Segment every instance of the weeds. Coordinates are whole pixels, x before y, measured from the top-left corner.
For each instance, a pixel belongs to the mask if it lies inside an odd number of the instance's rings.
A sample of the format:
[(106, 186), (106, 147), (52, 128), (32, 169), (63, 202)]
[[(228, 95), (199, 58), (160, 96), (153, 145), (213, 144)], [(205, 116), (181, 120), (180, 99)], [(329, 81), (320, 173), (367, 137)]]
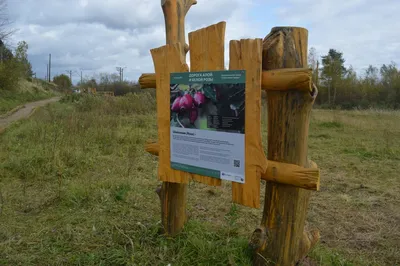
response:
[[(15, 91), (16, 90), (11, 91), (0, 89), (0, 115), (5, 114), (15, 108), (28, 102), (36, 101), (46, 99), (55, 96), (54, 92), (38, 82), (36, 85), (36, 81), (33, 83), (25, 81), (23, 82), (21, 81), (22, 84), (16, 85), (22, 87)], [(17, 84), (19, 82), (14, 82)]]
[(327, 128), (342, 128), (343, 126), (340, 122), (334, 121), (330, 122), (322, 122), (318, 124), (320, 127)]
[[(195, 182), (189, 186), (188, 205), (190, 219), (183, 232), (173, 239), (166, 238), (158, 234), (160, 226), (160, 202), (154, 190), (159, 184), (157, 180), (157, 158), (146, 153), (144, 147), (146, 139), (157, 139), (154, 97), (143, 94), (109, 98), (78, 96), (67, 96), (63, 101), (38, 110), (29, 120), (14, 124), (0, 136), (0, 206), (0, 265), (169, 265), (251, 265), (251, 255), (247, 247), (249, 235), (259, 225), (262, 209), (250, 209), (231, 203), (231, 185), (227, 182), (215, 189)], [(398, 113), (353, 112), (336, 111), (335, 118), (331, 111), (313, 110), (309, 143), (309, 156), (321, 169), (321, 191), (312, 194), (308, 218), (310, 227), (318, 227), (321, 231), (321, 243), (310, 255), (318, 265), (395, 265), (400, 261), (398, 245), (400, 217), (399, 202), (400, 189), (398, 179), (400, 151)], [(384, 133), (384, 123), (393, 125)]]

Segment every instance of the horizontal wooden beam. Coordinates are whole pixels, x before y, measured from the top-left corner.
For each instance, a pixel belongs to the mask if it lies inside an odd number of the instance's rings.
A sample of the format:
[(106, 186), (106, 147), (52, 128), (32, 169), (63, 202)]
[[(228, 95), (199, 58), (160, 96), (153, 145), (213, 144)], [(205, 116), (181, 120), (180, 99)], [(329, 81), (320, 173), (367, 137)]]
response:
[(159, 155), (159, 151), (160, 147), (158, 142), (151, 141), (147, 141), (145, 145), (145, 151), (153, 155), (157, 156)]
[[(291, 69), (282, 69), (266, 71), (263, 71), (262, 76), (262, 90), (277, 90), (279, 91), (291, 89), (305, 91), (307, 92), (312, 91), (312, 70), (307, 68), (295, 68)], [(142, 89), (152, 88), (156, 88), (156, 78), (154, 73), (146, 73), (141, 75), (139, 79), (139, 83)]]
[(141, 88), (144, 89), (152, 88), (156, 88), (156, 74), (154, 73), (143, 73), (139, 78), (139, 83)]
[(274, 161), (268, 160), (268, 163), (266, 172), (262, 174), (262, 179), (273, 182), (290, 185), (310, 190), (318, 191), (320, 187), (320, 172), (316, 164), (313, 162), (309, 163), (311, 168), (306, 168), (293, 164), (285, 163)]
[[(311, 161), (310, 164), (310, 168), (304, 168), (298, 165), (272, 161), (267, 160), (267, 168), (266, 172), (262, 174), (261, 178), (267, 181), (290, 185), (310, 190), (318, 191), (320, 188), (320, 172), (316, 163)], [(155, 142), (148, 141), (145, 146), (145, 150), (151, 154), (158, 156), (159, 150), (159, 144)]]
[(275, 70), (263, 71), (262, 76), (262, 89), (270, 91), (282, 91), (290, 89), (291, 90), (298, 90), (308, 92), (312, 92), (312, 70), (307, 68), (289, 68), (287, 69), (277, 69)]

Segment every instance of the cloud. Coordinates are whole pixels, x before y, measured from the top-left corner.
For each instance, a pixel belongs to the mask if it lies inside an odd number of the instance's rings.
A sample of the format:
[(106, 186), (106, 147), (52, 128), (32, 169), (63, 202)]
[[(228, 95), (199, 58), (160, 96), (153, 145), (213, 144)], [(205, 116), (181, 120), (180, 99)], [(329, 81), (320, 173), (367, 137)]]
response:
[[(10, 3), (10, 12), (19, 30), (14, 37), (15, 43), (20, 40), (26, 40), (29, 45), (29, 58), (38, 76), (44, 77), (49, 53), (52, 53), (52, 74), (60, 74), (70, 70), (85, 69), (84, 73), (88, 75), (103, 72), (115, 72), (115, 66), (126, 66), (124, 76), (135, 81), (142, 73), (155, 71), (153, 65), (149, 50), (165, 44), (165, 30), (163, 14), (159, 1), (149, 0), (121, 0), (117, 1), (93, 0), (68, 1), (64, 0), (27, 0), (23, 2), (18, 1)], [(189, 11), (186, 21), (186, 33), (199, 28), (224, 20), (228, 22), (226, 36), (231, 39), (237, 39), (247, 35), (252, 31), (247, 29), (246, 14), (251, 7), (252, 1), (247, 1), (244, 5), (242, 0), (200, 0), (198, 4)], [(80, 78), (76, 74), (74, 82)]]
[(283, 7), (274, 9), (279, 20), (284, 21), (289, 24), (297, 25), (306, 27), (309, 31), (309, 47), (314, 46), (320, 55), (327, 54), (329, 48), (333, 48), (343, 52), (347, 65), (353, 65), (358, 73), (363, 73), (369, 64), (378, 66), (393, 61), (400, 62), (400, 36), (398, 33), (400, 30), (400, 21), (397, 19), (400, 8), (400, 1), (388, 0), (359, 0), (343, 1), (339, 2), (331, 0), (323, 0), (319, 1), (309, 0), (287, 0), (282, 2)]
[[(101, 72), (116, 72), (115, 66), (125, 66), (125, 77), (132, 80), (137, 80), (141, 73), (153, 72), (154, 68), (149, 50), (165, 44), (165, 29), (163, 15), (159, 0), (120, 0), (116, 1), (102, 0), (26, 0), (22, 1), (9, 1), (9, 10), (12, 19), (16, 22), (15, 26), (20, 29), (14, 37), (14, 45), (22, 39), (29, 43), (29, 57), (36, 72), (41, 78), (45, 76), (48, 54), (52, 53), (53, 63), (53, 74), (63, 73), (67, 70), (85, 69), (84, 74), (89, 75)], [(264, 38), (273, 26), (290, 25), (306, 27), (309, 31), (309, 47), (315, 47), (320, 56), (326, 54), (331, 47), (344, 53), (347, 65), (352, 64), (355, 69), (361, 72), (370, 64), (378, 66), (391, 61), (400, 62), (400, 22), (397, 18), (397, 14), (400, 9), (400, 1), (390, 0), (355, 0), (338, 2), (333, 0), (208, 0), (198, 0), (198, 4), (189, 11), (186, 21), (186, 33), (222, 21), (227, 21), (225, 62), (228, 66), (229, 40), (244, 38)], [(74, 81), (80, 80), (77, 74)]]

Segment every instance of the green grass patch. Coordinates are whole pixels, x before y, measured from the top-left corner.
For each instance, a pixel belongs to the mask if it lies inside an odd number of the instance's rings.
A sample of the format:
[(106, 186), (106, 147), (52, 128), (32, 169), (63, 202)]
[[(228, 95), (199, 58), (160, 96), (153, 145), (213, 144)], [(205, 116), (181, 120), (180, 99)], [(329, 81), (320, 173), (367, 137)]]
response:
[[(29, 102), (41, 100), (53, 97), (56, 94), (48, 88), (44, 88), (41, 82), (37, 81), (31, 82), (26, 81), (22, 82), (24, 87), (20, 89), (16, 88), (17, 89), (12, 91), (4, 90), (0, 89), (0, 115), (6, 113), (19, 106)], [(16, 84), (20, 84), (17, 81)]]
[(355, 264), (348, 260), (341, 254), (333, 249), (330, 249), (318, 244), (311, 252), (309, 255), (312, 259), (313, 258), (318, 265), (322, 265), (341, 266), (355, 266)]
[(343, 124), (339, 122), (335, 121), (332, 121), (328, 122), (322, 122), (318, 124), (319, 127), (324, 128), (342, 128), (343, 126)]
[(368, 149), (362, 148), (344, 148), (342, 153), (354, 155), (360, 158), (361, 159), (366, 159), (379, 158), (379, 154), (375, 152), (371, 151), (366, 150)]
[[(155, 189), (160, 183), (157, 179), (157, 158), (144, 152), (145, 140), (158, 138), (154, 96), (145, 92), (121, 97), (93, 97), (82, 95), (69, 95), (57, 103), (41, 108), (29, 119), (12, 124), (0, 137), (0, 209), (0, 265), (169, 265), (251, 265), (252, 256), (246, 246), (251, 234), (259, 225), (263, 209), (250, 209), (231, 203), (231, 185), (225, 181), (221, 187), (210, 187), (194, 182), (189, 183), (188, 204), (189, 221), (183, 232), (173, 239), (160, 235), (160, 203)], [(313, 110), (309, 142), (309, 157), (321, 168), (321, 191), (312, 193), (307, 219), (309, 228), (318, 227), (321, 232), (321, 243), (309, 254), (317, 265), (395, 265), (400, 260), (398, 247), (399, 231), (394, 226), (400, 223), (399, 209), (400, 191), (398, 176), (400, 145), (396, 132), (400, 131), (397, 112), (380, 115), (370, 111), (333, 113), (329, 111)], [(331, 124), (339, 118), (341, 126)], [(390, 130), (382, 131), (385, 125), (391, 125)], [(264, 184), (260, 195), (264, 198)], [(265, 140), (268, 133), (264, 129)]]
[(328, 134), (318, 134), (316, 135), (310, 135), (311, 138), (324, 139), (329, 139), (332, 137)]

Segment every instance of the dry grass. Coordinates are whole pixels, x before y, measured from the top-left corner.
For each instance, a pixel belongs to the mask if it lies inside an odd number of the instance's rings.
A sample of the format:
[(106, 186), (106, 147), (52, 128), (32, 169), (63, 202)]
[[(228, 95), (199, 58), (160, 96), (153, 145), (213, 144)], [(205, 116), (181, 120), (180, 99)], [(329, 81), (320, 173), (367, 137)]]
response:
[(400, 124), (399, 120), (400, 112), (376, 111), (324, 111), (318, 110), (313, 112), (309, 146), (309, 154), (320, 165), (322, 177), (321, 192), (313, 194), (308, 218), (311, 224), (319, 228), (322, 233), (322, 244), (327, 247), (338, 249), (348, 258), (354, 259), (363, 265), (395, 265), (400, 262), (400, 175)]
[[(251, 259), (246, 249), (247, 240), (260, 221), (262, 210), (251, 209), (231, 204), (230, 183), (225, 183), (220, 187), (209, 187), (196, 183), (190, 183), (188, 208), (190, 221), (183, 234), (171, 241), (156, 234), (159, 224), (159, 202), (154, 190), (159, 183), (156, 179), (157, 158), (144, 152), (145, 140), (157, 138), (154, 99), (147, 94), (104, 100), (93, 98), (55, 104), (38, 111), (30, 120), (14, 125), (0, 136), (0, 192), (3, 199), (0, 203), (0, 265), (67, 264), (98, 265), (191, 265), (249, 265)], [(309, 142), (309, 156), (320, 166), (322, 173), (321, 191), (313, 194), (308, 215), (309, 226), (319, 228), (322, 236), (321, 243), (310, 255), (320, 265), (395, 265), (400, 262), (399, 250), (400, 198), (399, 172), (400, 168), (400, 135), (399, 112), (355, 111), (344, 112), (313, 110)], [(262, 132), (265, 141), (267, 132)]]
[(4, 90), (0, 88), (0, 116), (5, 114), (21, 105), (29, 102), (41, 100), (49, 98), (56, 96), (54, 91), (55, 85), (42, 80), (36, 79), (31, 80), (33, 81), (29, 81), (22, 79), (15, 83), (15, 90), (11, 91)]

